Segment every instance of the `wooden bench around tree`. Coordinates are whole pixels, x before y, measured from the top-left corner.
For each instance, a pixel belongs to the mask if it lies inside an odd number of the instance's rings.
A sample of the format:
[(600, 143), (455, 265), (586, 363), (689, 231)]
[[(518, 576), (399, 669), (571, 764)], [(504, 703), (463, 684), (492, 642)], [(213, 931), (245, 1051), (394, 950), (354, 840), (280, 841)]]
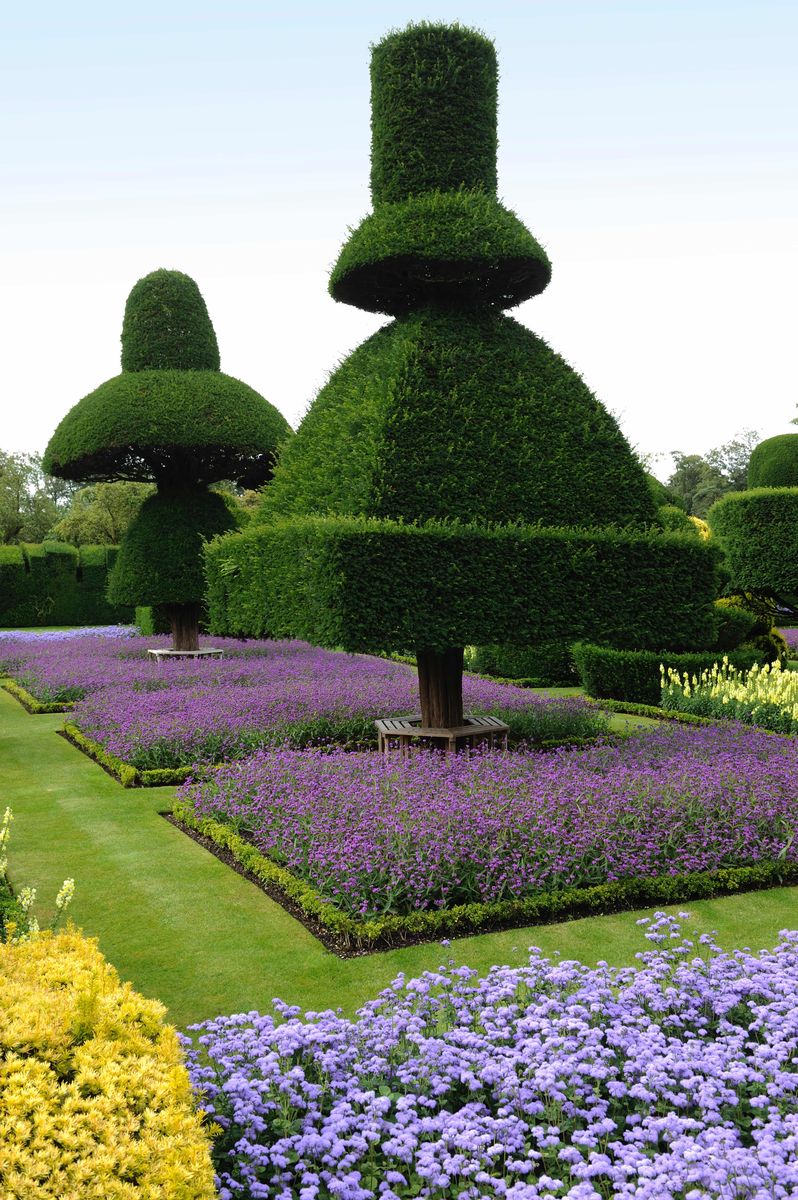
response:
[(404, 757), (422, 740), (439, 743), (446, 752), (462, 750), (468, 755), (473, 748), (484, 744), (489, 748), (507, 748), (509, 730), (507, 725), (494, 716), (474, 716), (464, 718), (464, 725), (447, 728), (434, 728), (423, 726), (421, 714), (411, 714), (406, 716), (377, 720), (375, 724), (378, 735), (378, 749), (384, 755), (397, 748)]

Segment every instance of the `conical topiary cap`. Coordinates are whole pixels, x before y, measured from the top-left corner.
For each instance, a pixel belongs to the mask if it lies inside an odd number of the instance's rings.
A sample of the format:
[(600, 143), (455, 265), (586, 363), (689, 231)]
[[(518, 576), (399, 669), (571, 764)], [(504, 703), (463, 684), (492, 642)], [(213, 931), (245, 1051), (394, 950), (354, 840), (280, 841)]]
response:
[(137, 282), (129, 294), (123, 319), (121, 364), (123, 371), (164, 370), (220, 370), (220, 357), (216, 336), (203, 298), (195, 281), (181, 272), (161, 269), (151, 273)]
[(508, 309), (544, 289), (550, 279), (550, 265), (544, 250), (515, 215), (497, 201), (496, 148), (497, 63), (493, 44), (480, 33), (457, 26), (420, 24), (390, 35), (372, 49), (372, 154), (371, 187), (374, 210), (350, 236), (331, 275), (330, 290), (334, 298), (370, 310), (398, 315), (431, 302), (465, 307), (485, 303)]

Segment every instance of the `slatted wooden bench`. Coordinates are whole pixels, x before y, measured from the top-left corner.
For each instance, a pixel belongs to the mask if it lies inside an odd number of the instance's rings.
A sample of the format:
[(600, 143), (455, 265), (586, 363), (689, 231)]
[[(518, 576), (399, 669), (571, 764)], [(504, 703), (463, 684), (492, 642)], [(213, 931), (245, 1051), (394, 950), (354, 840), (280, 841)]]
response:
[(487, 744), (489, 748), (507, 748), (509, 730), (507, 725), (494, 716), (480, 716), (466, 717), (462, 726), (447, 728), (431, 728), (421, 725), (421, 714), (411, 714), (407, 716), (381, 719), (375, 722), (378, 735), (378, 749), (383, 755), (397, 748), (404, 757), (422, 739), (442, 743), (442, 748), (447, 752), (454, 752), (461, 748), (468, 754), (477, 745)]
[(158, 662), (171, 659), (193, 659), (206, 657), (219, 658), (223, 656), (223, 649), (219, 648), (203, 648), (205, 649), (193, 650), (155, 649), (148, 649), (147, 654)]

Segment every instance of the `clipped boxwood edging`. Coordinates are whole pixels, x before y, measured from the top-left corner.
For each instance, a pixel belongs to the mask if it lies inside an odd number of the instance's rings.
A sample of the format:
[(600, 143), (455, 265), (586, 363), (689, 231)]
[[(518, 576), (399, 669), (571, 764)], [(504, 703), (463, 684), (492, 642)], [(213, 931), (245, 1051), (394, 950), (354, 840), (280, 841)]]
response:
[(457, 905), (447, 910), (424, 910), (403, 916), (389, 915), (361, 921), (337, 910), (310, 885), (277, 864), (225, 824), (210, 818), (198, 818), (188, 802), (177, 800), (171, 814), (178, 826), (203, 838), (216, 849), (227, 854), (245, 872), (253, 876), (275, 899), (299, 910), (323, 945), (336, 954), (366, 952), (453, 936), (464, 936), (523, 926), (548, 923), (702, 899), (798, 883), (798, 863), (781, 861), (679, 875), (611, 882), (586, 888), (570, 888), (515, 900)]
[[(101, 744), (85, 735), (75, 723), (67, 722), (61, 731), (66, 740), (98, 764), (126, 788), (139, 787), (176, 786), (226, 765), (225, 763), (201, 764), (175, 768), (140, 769), (105, 750)], [(546, 739), (533, 744), (534, 749), (542, 751), (557, 749), (575, 748), (594, 743), (597, 739), (589, 736), (566, 739)]]
[(73, 745), (102, 767), (125, 788), (179, 785), (207, 768), (191, 767), (152, 769), (141, 770), (105, 750), (99, 743), (88, 737), (73, 723), (67, 722), (60, 733)]
[(75, 707), (74, 702), (42, 702), (15, 680), (11, 678), (7, 678), (0, 681), (0, 686), (20, 703), (27, 712), (34, 715), (61, 713), (70, 711)]
[(650, 705), (606, 698), (598, 699), (586, 697), (587, 701), (604, 710), (620, 714), (646, 717), (666, 721), (698, 725), (710, 725), (719, 723), (714, 719), (676, 710), (670, 710)]

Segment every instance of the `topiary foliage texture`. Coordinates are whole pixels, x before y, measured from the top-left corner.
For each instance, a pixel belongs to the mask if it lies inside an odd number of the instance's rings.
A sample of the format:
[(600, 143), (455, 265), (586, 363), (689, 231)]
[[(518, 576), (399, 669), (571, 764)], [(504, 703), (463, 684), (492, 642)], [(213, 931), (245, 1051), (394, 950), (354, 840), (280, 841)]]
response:
[[(330, 291), (336, 299), (396, 317), (348, 357), (322, 389), (281, 459), (259, 514), (270, 530), (263, 540), (253, 530), (209, 549), (215, 628), (220, 630), (219, 612), (240, 631), (260, 618), (252, 612), (245, 622), (221, 593), (240, 596), (241, 571), (270, 568), (266, 596), (270, 627), (355, 650), (380, 638), (384, 649), (416, 648), (423, 724), (446, 728), (462, 724), (463, 642), (533, 644), (543, 628), (528, 570), (532, 560), (552, 574), (539, 594), (553, 595), (557, 585), (582, 593), (591, 569), (621, 525), (632, 544), (612, 547), (629, 569), (628, 590), (634, 592), (637, 565), (658, 569), (656, 513), (645, 474), (614, 421), (573, 369), (541, 339), (502, 312), (544, 289), (551, 271), (545, 251), (496, 197), (496, 58), (492, 43), (464, 28), (422, 23), (390, 35), (374, 48), (372, 60), (372, 213), (352, 234), (331, 274)], [(710, 638), (713, 567), (690, 574), (693, 629)], [(542, 538), (539, 552), (526, 536), (532, 529), (559, 529), (568, 546)], [(711, 558), (692, 538), (677, 536), (675, 553)], [(567, 535), (569, 529), (602, 528), (606, 537)], [(624, 629), (624, 605), (613, 616), (613, 628)], [(630, 604), (639, 620), (640, 594)]]
[(798, 487), (770, 487), (730, 493), (718, 500), (710, 509), (707, 516), (713, 535), (724, 555), (725, 565), (730, 575), (729, 588), (742, 593), (751, 593), (754, 598), (769, 597), (795, 612), (798, 607)]
[(202, 596), (201, 547), (204, 541), (239, 524), (232, 510), (207, 486), (225, 479), (253, 488), (270, 479), (278, 446), (291, 432), (283, 416), (257, 392), (220, 371), (218, 345), (205, 303), (194, 280), (177, 271), (158, 270), (138, 281), (127, 300), (122, 333), (122, 372), (85, 397), (62, 420), (45, 451), (46, 470), (53, 475), (78, 481), (133, 480), (154, 482), (159, 490), (145, 504), (123, 543), (109, 582), (109, 596), (126, 596), (125, 605), (164, 605), (170, 622), (175, 649), (198, 649), (200, 605)]
[(747, 470), (747, 483), (749, 489), (769, 487), (798, 487), (798, 433), (780, 435), (767, 439), (757, 445), (752, 451)]

